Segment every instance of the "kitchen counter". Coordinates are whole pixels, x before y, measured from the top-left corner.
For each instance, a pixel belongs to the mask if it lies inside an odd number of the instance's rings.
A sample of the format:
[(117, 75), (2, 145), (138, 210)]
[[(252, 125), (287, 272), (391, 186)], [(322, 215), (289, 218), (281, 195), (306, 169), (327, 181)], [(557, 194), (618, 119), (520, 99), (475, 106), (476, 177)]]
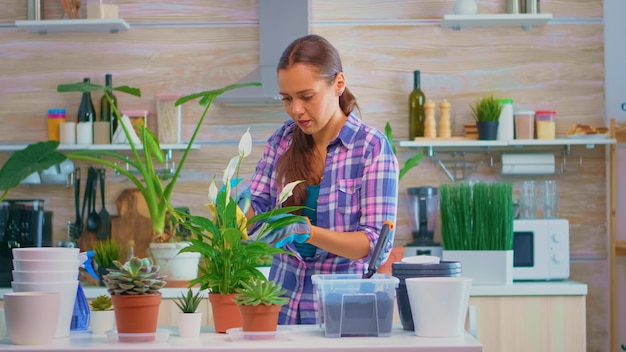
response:
[(325, 338), (318, 326), (306, 325), (302, 326), (293, 326), (288, 339), (284, 340), (268, 340), (264, 341), (250, 340), (231, 341), (231, 336), (227, 334), (217, 334), (205, 329), (198, 338), (180, 338), (177, 334), (177, 328), (167, 327), (172, 332), (167, 341), (161, 342), (139, 343), (129, 343), (109, 342), (106, 336), (95, 336), (88, 332), (72, 332), (69, 338), (61, 339), (56, 339), (52, 345), (38, 346), (23, 346), (11, 345), (8, 339), (0, 340), (0, 351), (97, 351), (137, 352), (144, 351), (225, 351), (232, 352), (255, 351), (295, 351), (308, 352), (331, 351), (353, 351), (357, 352), (368, 351), (406, 352), (414, 351), (461, 352), (482, 352), (482, 345), (468, 333), (461, 337), (455, 338), (423, 338), (415, 336), (413, 332), (404, 331), (399, 327), (393, 330), (391, 337), (365, 337)]
[[(515, 282), (511, 285), (493, 286), (495, 285), (472, 285), (470, 292), (470, 297), (493, 296), (575, 296), (587, 294), (587, 285), (579, 282), (567, 280), (565, 281), (541, 281)], [(100, 295), (107, 294), (106, 288), (98, 286), (82, 286), (87, 298), (92, 299)], [(178, 297), (187, 288), (168, 288), (161, 289), (163, 299), (172, 299)], [(6, 292), (12, 292), (12, 288), (0, 288), (0, 300)]]

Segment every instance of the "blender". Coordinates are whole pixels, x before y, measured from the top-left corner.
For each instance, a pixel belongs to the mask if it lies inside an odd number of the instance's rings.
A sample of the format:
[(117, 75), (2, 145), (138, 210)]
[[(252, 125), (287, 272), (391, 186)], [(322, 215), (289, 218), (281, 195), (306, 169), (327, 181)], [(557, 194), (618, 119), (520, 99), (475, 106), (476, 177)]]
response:
[(407, 207), (408, 215), (413, 241), (406, 245), (404, 256), (406, 257), (420, 255), (430, 255), (442, 258), (442, 246), (434, 241), (434, 233), (439, 211), (439, 196), (437, 187), (424, 186), (426, 187), (413, 187), (407, 189), (407, 199), (408, 203)]

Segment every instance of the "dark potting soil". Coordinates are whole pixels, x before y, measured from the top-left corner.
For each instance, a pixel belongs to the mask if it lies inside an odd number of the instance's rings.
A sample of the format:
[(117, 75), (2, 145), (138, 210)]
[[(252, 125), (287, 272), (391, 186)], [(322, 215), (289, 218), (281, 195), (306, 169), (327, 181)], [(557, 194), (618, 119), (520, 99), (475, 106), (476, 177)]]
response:
[(333, 293), (327, 294), (324, 298), (324, 319), (326, 335), (339, 335), (343, 337), (354, 336), (379, 336), (390, 335), (392, 327), (394, 297), (385, 292), (376, 292), (365, 294), (345, 294)]

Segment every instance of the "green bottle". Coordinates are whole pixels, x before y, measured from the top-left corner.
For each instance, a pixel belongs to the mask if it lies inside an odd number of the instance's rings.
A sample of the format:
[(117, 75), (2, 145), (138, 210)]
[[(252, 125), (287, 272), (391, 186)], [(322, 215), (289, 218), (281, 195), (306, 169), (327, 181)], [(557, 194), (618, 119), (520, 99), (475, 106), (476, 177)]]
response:
[(421, 89), (420, 74), (420, 70), (414, 70), (414, 87), (409, 96), (409, 139), (413, 141), (415, 137), (424, 137), (424, 128), (425, 114), (424, 110), (425, 96)]

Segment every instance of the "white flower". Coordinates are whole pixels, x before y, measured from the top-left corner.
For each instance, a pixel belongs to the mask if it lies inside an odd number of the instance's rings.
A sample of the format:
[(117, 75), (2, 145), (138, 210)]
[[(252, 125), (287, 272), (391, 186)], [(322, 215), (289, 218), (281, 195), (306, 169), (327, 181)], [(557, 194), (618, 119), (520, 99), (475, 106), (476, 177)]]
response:
[(241, 158), (245, 158), (251, 154), (252, 146), (252, 138), (248, 127), (248, 129), (242, 136), (239, 143), (239, 146), (238, 150)]
[(233, 177), (237, 169), (239, 163), (240, 157), (236, 156), (232, 158), (231, 159), (227, 167), (224, 171), (223, 180), (224, 185), (226, 185), (226, 187), (230, 188), (230, 184), (229, 186), (230, 181)]
[(218, 193), (218, 189), (215, 183), (215, 177), (214, 177), (208, 189), (208, 196), (209, 204), (214, 205), (216, 201)]
[(298, 181), (294, 181), (287, 184), (281, 191), (279, 197), (279, 205), (283, 203), (290, 197), (293, 195), (293, 190), (297, 184), (304, 182), (304, 180), (300, 180)]

